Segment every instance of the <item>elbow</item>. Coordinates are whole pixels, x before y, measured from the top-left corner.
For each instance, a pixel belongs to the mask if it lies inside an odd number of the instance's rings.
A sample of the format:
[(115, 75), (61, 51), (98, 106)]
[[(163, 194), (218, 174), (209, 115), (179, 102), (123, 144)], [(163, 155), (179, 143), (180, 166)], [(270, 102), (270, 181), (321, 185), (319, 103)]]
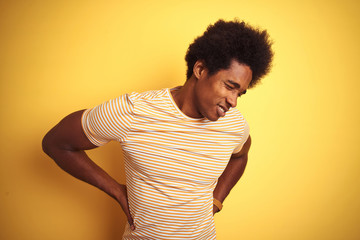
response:
[(42, 148), (43, 152), (47, 154), (49, 157), (53, 158), (54, 155), (56, 151), (57, 147), (55, 139), (53, 136), (51, 129), (44, 137), (42, 140)]
[(42, 142), (42, 149), (44, 153), (45, 153), (56, 162), (59, 157), (59, 156), (67, 152), (71, 152), (73, 151), (70, 145), (64, 143), (63, 138), (63, 137), (57, 132), (56, 127), (52, 129), (43, 137)]
[(42, 140), (42, 148), (43, 152), (50, 156), (50, 144), (49, 133), (47, 133)]

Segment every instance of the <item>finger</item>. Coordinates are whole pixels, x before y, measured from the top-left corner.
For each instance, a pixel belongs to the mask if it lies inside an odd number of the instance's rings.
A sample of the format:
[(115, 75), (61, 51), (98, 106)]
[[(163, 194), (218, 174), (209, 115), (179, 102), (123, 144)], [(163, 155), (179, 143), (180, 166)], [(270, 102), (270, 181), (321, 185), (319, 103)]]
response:
[(132, 231), (135, 230), (135, 226), (133, 220), (131, 216), (128, 216), (128, 222), (130, 226), (130, 228)]
[(135, 225), (130, 225), (130, 228), (133, 232), (135, 229)]
[(218, 207), (214, 205), (213, 206), (213, 215), (219, 211)]

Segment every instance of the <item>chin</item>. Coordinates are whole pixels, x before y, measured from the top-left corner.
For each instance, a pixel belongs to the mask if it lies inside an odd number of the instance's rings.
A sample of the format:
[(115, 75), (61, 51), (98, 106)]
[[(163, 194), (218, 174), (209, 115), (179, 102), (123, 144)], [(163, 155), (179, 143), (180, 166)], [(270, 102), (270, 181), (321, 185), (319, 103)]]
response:
[(209, 119), (208, 120), (212, 121), (216, 121), (221, 117), (217, 116), (209, 116), (205, 118)]
[(215, 113), (211, 114), (213, 113), (202, 112), (201, 116), (202, 114), (202, 116), (210, 121), (216, 121), (221, 117), (217, 114)]

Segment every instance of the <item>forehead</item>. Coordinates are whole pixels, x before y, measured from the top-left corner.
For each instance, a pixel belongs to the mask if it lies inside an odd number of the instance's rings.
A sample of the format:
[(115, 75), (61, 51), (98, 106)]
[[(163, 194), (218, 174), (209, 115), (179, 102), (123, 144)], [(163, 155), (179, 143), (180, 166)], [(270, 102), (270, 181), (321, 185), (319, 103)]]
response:
[(226, 81), (230, 83), (234, 83), (238, 84), (241, 88), (242, 90), (246, 90), (248, 87), (252, 78), (252, 71), (250, 67), (248, 65), (240, 63), (233, 59), (228, 69), (222, 69), (218, 71), (216, 75), (218, 75), (219, 80)]

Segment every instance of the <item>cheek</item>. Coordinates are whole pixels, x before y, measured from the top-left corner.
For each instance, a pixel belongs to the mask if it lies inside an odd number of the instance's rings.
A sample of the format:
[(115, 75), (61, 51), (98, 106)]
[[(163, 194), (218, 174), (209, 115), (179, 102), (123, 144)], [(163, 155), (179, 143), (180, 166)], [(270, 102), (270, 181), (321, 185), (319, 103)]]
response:
[(209, 80), (206, 84), (203, 82), (200, 84), (196, 90), (197, 98), (197, 104), (203, 108), (208, 108), (219, 103), (221, 99), (224, 95), (224, 89), (219, 82), (214, 82), (209, 79), (207, 80)]
[(213, 91), (213, 95), (212, 96), (214, 100), (218, 101), (224, 98), (226, 98), (226, 96), (228, 93), (229, 92), (225, 89), (220, 87), (218, 88)]

